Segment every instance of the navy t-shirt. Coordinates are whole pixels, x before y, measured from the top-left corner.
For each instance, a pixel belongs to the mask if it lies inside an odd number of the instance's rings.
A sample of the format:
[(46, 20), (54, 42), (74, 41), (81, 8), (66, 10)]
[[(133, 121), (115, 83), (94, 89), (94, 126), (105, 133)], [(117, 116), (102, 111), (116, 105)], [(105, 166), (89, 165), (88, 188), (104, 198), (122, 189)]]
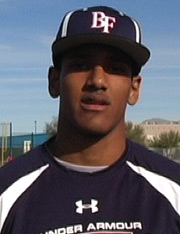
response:
[(125, 155), (115, 163), (102, 171), (91, 173), (73, 171), (61, 165), (49, 154), (45, 144), (36, 148), (14, 161), (9, 163), (0, 169), (0, 234), (78, 234), (82, 233), (91, 234), (114, 234), (176, 234), (180, 233), (180, 165), (133, 142), (128, 141), (128, 149)]

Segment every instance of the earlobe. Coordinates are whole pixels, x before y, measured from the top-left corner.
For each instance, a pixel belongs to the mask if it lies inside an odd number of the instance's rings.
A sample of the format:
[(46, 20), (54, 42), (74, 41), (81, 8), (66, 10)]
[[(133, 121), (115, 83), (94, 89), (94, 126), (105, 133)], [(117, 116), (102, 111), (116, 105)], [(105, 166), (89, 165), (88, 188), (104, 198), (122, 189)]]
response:
[(49, 84), (48, 86), (49, 90), (49, 94), (50, 94), (52, 98), (57, 98), (60, 94), (60, 71), (55, 68), (51, 66), (49, 69), (48, 78)]
[(137, 102), (139, 97), (140, 91), (141, 78), (140, 76), (136, 76), (135, 78), (134, 76), (131, 84), (131, 89), (129, 94), (128, 103), (130, 105), (135, 105)]

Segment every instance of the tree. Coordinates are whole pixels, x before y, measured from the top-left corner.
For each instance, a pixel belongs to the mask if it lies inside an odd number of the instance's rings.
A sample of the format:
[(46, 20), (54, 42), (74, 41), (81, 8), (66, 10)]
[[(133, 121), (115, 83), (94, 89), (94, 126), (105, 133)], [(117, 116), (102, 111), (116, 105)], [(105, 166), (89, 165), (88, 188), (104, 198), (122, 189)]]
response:
[(56, 135), (57, 131), (58, 119), (57, 117), (53, 116), (53, 118), (51, 122), (49, 123), (45, 123), (45, 132), (46, 132), (51, 136), (52, 136)]
[(152, 140), (150, 141), (149, 146), (155, 148), (160, 148), (164, 149), (164, 154), (169, 157), (172, 157), (174, 153), (175, 147), (178, 147), (180, 144), (180, 133), (171, 130), (171, 131), (162, 133), (158, 136), (154, 136)]
[(128, 138), (140, 144), (145, 145), (146, 143), (146, 138), (143, 127), (142, 127), (139, 125), (133, 125), (133, 123), (131, 122), (127, 122), (126, 125), (126, 133)]

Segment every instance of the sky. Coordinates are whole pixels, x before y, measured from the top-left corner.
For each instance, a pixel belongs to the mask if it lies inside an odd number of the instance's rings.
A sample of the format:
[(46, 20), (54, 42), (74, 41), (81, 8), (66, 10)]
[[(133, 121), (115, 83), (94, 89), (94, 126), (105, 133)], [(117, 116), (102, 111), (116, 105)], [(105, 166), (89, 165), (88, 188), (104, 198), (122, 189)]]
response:
[(143, 79), (140, 98), (136, 106), (128, 107), (126, 120), (138, 123), (151, 118), (160, 118), (177, 121), (180, 120), (180, 0), (110, 0), (16, 0), (0, 0), (0, 129), (3, 123), (12, 123), (13, 129), (13, 133), (28, 133), (36, 131), (42, 133), (45, 129), (45, 123), (51, 121), (53, 117), (58, 115), (59, 99), (52, 99), (48, 93), (48, 68), (52, 65), (51, 52), (51, 45), (54, 40), (61, 21), (65, 13), (72, 10), (89, 6), (100, 5), (107, 5), (116, 8), (137, 20), (141, 26), (143, 42), (151, 51), (151, 56), (150, 61), (146, 64), (141, 73)]

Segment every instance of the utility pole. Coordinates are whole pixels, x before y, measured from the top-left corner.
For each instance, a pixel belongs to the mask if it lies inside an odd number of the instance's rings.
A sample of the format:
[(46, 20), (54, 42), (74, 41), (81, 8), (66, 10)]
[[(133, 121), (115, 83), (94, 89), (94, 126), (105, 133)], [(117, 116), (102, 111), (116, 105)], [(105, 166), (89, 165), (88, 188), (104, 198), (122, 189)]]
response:
[(10, 155), (11, 157), (13, 153), (12, 152), (12, 122), (10, 122), (10, 137), (9, 141), (10, 149)]

